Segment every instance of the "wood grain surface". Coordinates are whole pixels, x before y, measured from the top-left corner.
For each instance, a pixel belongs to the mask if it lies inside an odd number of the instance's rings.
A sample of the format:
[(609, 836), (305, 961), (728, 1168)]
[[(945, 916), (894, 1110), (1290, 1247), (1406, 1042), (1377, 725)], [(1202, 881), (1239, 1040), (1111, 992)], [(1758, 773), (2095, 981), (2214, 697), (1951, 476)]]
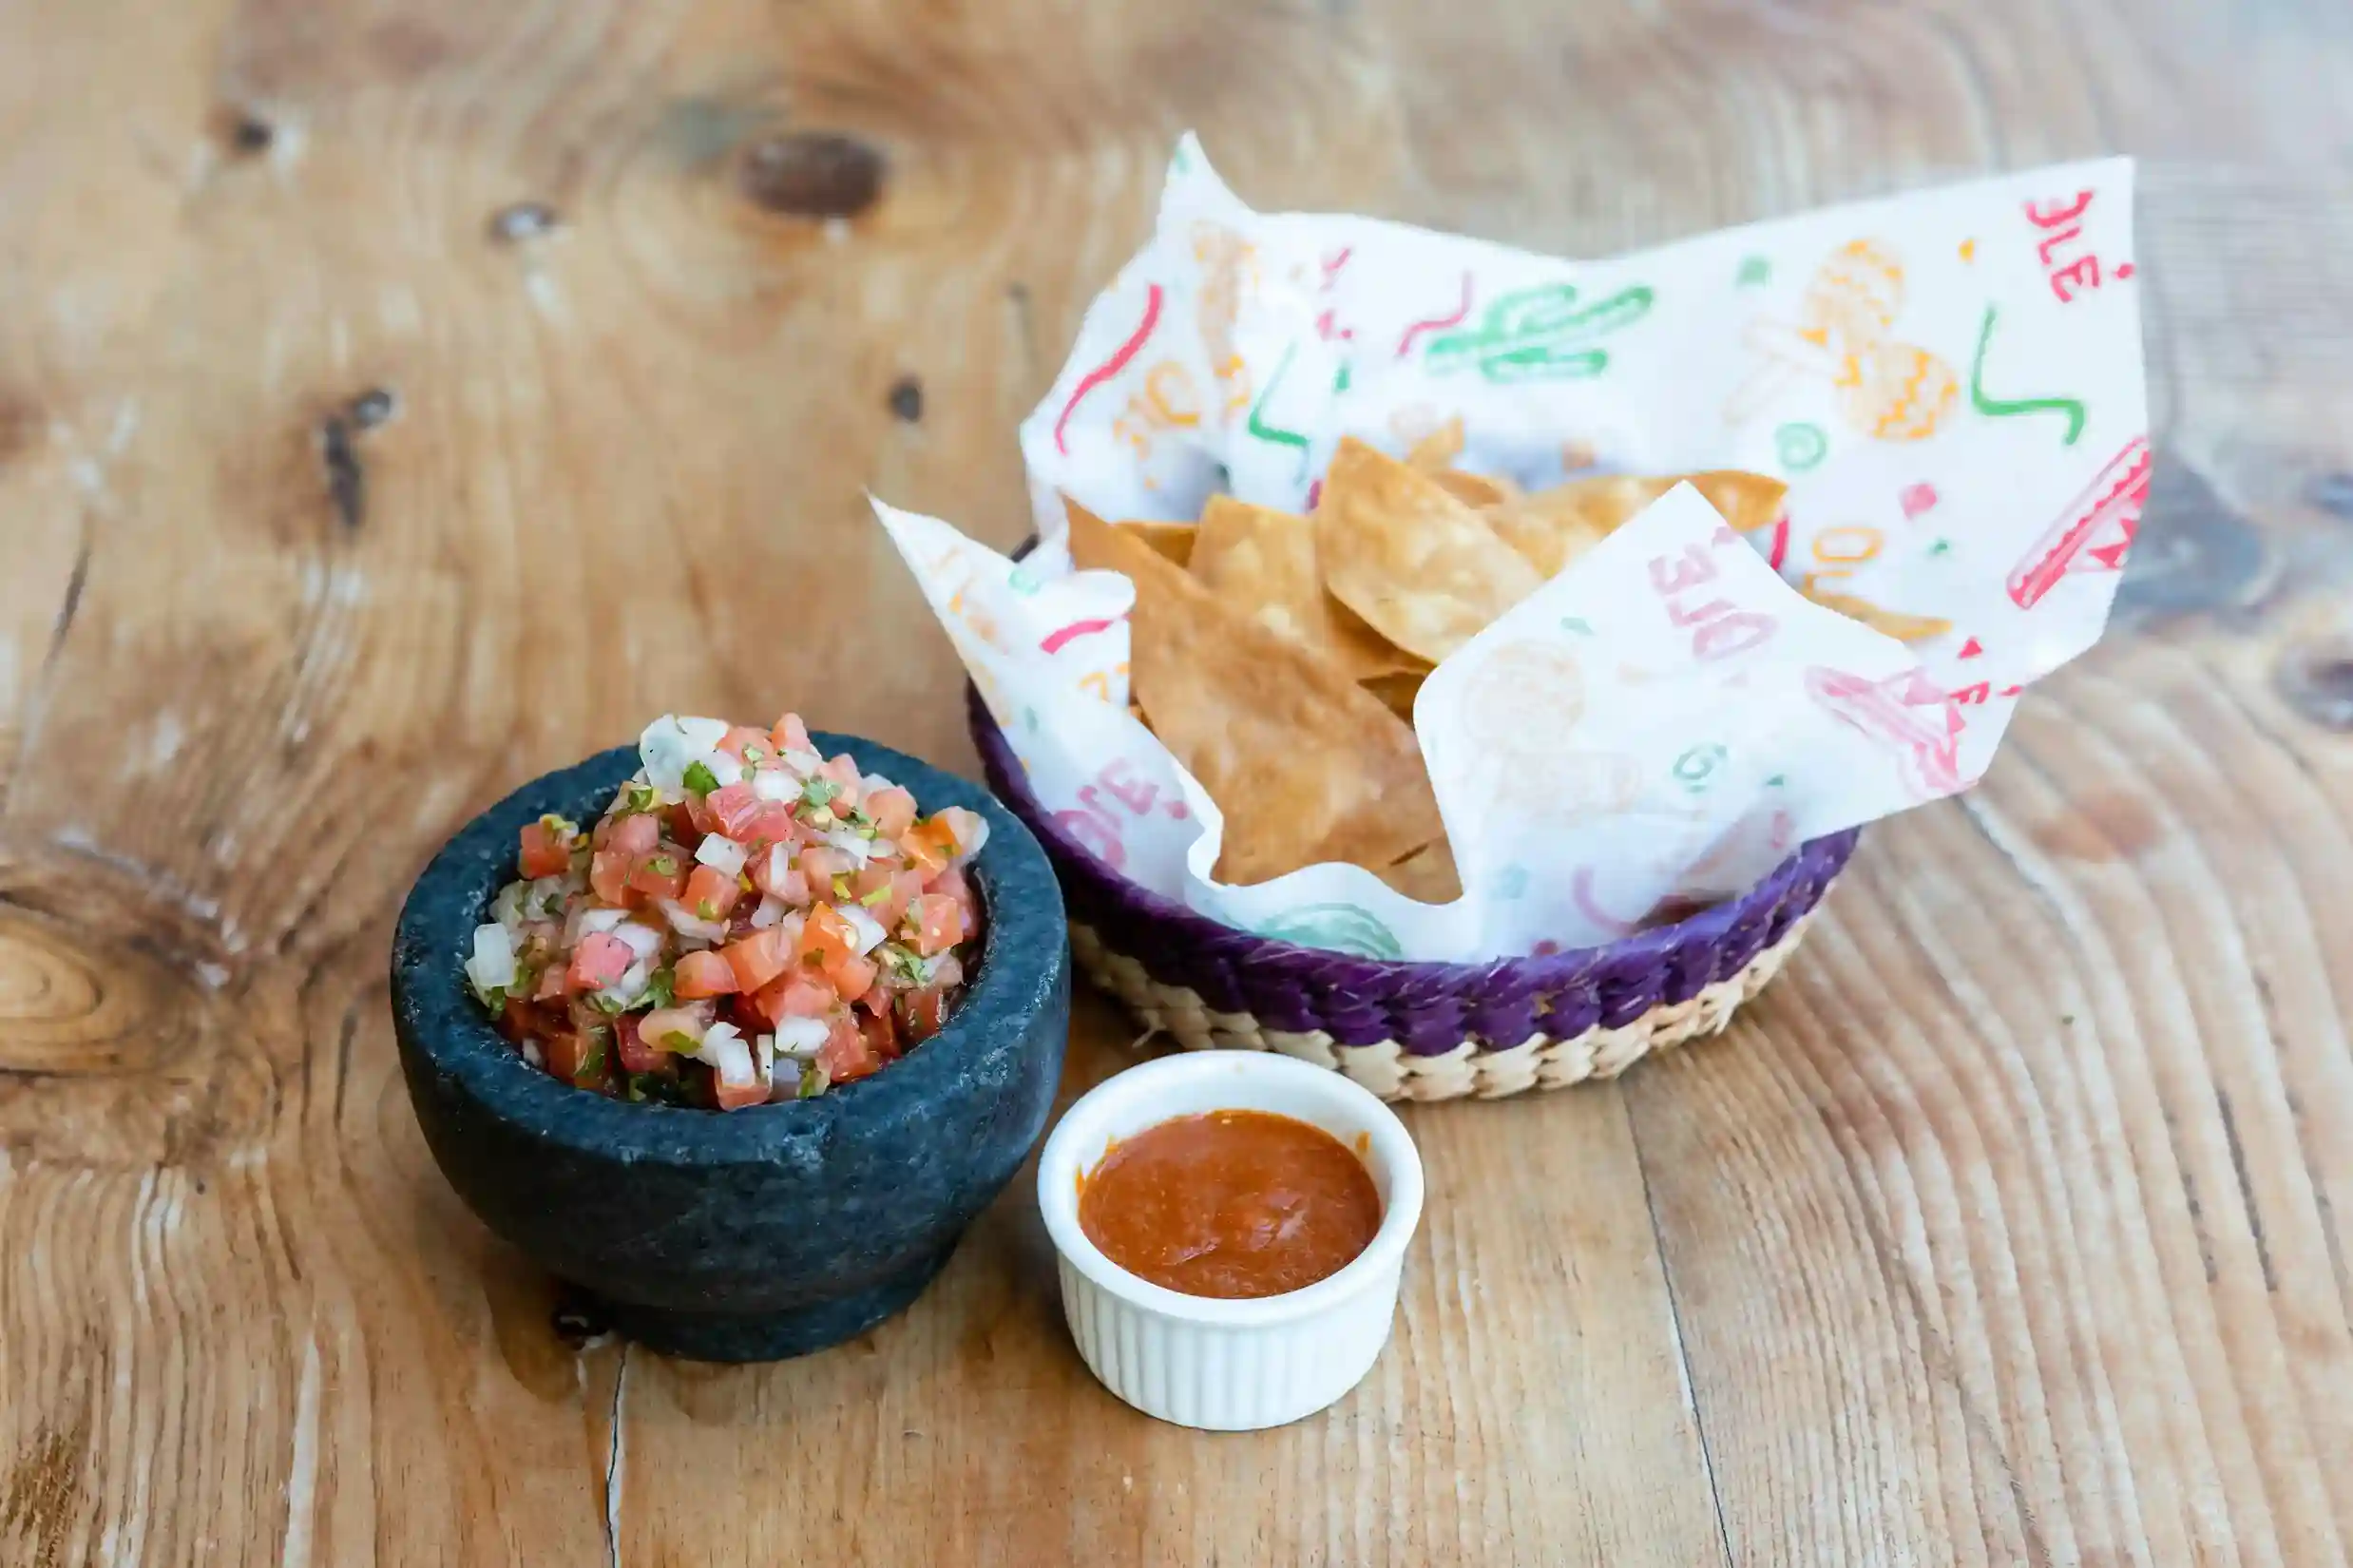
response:
[[(2333, 0), (1342, 0), (461, 4), (454, 0), (10, 0), (0, 10), (0, 1562), (29, 1564), (943, 1563), (2337, 1563), (2353, 1548), (2353, 14)], [(1368, 1385), (1327, 1414), (1274, 1434), (1211, 1438), (1152, 1425), (1097, 1388), (1062, 1333), (1043, 1231), (1017, 1184), (914, 1311), (837, 1352), (761, 1370), (694, 1367), (591, 1339), (546, 1281), (486, 1234), (432, 1170), (397, 1079), (383, 982), (393, 908), (426, 856), (472, 810), (668, 709), (812, 716), (966, 768), (955, 663), (863, 507), (866, 488), (1007, 544), (1026, 528), (1012, 426), (1043, 392), (1087, 299), (1142, 237), (1168, 147), (1190, 125), (1254, 203), (1355, 209), (1584, 255), (1975, 171), (2119, 149), (2145, 158), (2140, 232), (2163, 470), (2110, 642), (2037, 692), (1981, 789), (1874, 832), (1786, 976), (1725, 1037), (1604, 1085), (1516, 1102), (1414, 1109), (1432, 1187), (1396, 1337)], [(1124, 1023), (1081, 1002), (1066, 1094), (1130, 1060)]]

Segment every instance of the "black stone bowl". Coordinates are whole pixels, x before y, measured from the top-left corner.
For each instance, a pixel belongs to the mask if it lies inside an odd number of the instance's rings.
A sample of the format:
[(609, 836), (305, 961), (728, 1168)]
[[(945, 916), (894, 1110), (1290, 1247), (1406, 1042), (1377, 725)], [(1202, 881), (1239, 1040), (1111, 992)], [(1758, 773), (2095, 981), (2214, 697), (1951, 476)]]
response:
[(723, 1112), (609, 1100), (533, 1069), (493, 1027), (466, 985), (461, 966), (496, 890), (513, 876), (518, 830), (548, 812), (592, 821), (639, 764), (634, 748), (619, 748), (529, 783), (468, 824), (427, 867), (401, 910), (390, 977), (399, 1052), (411, 1099), (431, 1154), (455, 1190), (491, 1230), (546, 1269), (601, 1299), (618, 1330), (663, 1353), (721, 1363), (778, 1359), (821, 1349), (858, 1334), (911, 1303), (942, 1267), (965, 1228), (1011, 1178), (1045, 1125), (1070, 1023), (1064, 912), (1054, 875), (1034, 837), (984, 789), (869, 741), (820, 733), (813, 741), (909, 788), (926, 812), (955, 804), (980, 813), (990, 828), (986, 846), (967, 869), (986, 916), (982, 950), (969, 986), (942, 1032), (875, 1075), (810, 1100)]

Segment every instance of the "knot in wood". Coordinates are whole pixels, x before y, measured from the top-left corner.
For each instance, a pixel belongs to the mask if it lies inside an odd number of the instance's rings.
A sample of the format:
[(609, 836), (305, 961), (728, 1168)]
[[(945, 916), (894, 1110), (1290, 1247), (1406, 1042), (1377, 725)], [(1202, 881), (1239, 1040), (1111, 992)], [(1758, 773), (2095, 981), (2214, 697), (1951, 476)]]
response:
[(739, 186), (748, 200), (769, 210), (792, 216), (822, 219), (852, 217), (868, 208), (879, 198), (888, 164), (881, 152), (866, 142), (842, 133), (801, 132), (768, 139), (754, 144), (745, 154), (739, 172)]

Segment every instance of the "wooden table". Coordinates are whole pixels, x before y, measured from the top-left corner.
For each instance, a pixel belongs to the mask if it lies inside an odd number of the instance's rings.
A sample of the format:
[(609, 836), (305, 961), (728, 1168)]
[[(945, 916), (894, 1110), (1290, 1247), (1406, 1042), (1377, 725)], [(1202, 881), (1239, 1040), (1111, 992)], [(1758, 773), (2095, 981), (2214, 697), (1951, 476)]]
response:
[[(1426, 5), (1414, 0), (769, 5), (19, 1), (0, 13), (0, 1559), (12, 1564), (823, 1563), (2332, 1563), (2353, 1543), (2353, 36), (2334, 0)], [(1168, 148), (1188, 124), (1255, 203), (1355, 208), (1581, 255), (1968, 172), (2122, 148), (2146, 156), (2141, 238), (2164, 475), (2110, 641), (2037, 692), (1980, 790), (1872, 832), (1788, 974), (1722, 1040), (1556, 1097), (1414, 1110), (1432, 1186), (1396, 1337), (1368, 1385), (1326, 1415), (1274, 1434), (1210, 1439), (1134, 1416), (1090, 1382), (1063, 1335), (1033, 1202), (1010, 1192), (911, 1313), (834, 1353), (762, 1369), (714, 1369), (560, 1337), (554, 1290), (463, 1211), (428, 1159), (395, 1070), (384, 982), (395, 902), (432, 847), (482, 803), (673, 708), (764, 717), (788, 706), (966, 767), (953, 660), (863, 506), (864, 488), (1008, 543), (1026, 528), (1012, 426), (1043, 392), (1088, 297), (1142, 237)], [(1084, 1000), (1070, 1055), (1073, 1092), (1129, 1061), (1125, 1023)]]

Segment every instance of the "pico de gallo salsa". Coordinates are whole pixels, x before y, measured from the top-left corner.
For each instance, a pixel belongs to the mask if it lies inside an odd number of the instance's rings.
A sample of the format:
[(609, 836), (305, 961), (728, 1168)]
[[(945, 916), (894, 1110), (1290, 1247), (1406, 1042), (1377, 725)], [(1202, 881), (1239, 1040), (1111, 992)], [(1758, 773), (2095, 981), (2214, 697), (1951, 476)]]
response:
[(768, 731), (701, 717), (663, 716), (640, 737), (641, 769), (590, 828), (550, 814), (521, 829), (517, 877), (497, 893), (464, 967), (472, 990), (529, 1062), (572, 1084), (622, 1099), (730, 1109), (813, 1096), (873, 1073), (939, 1032), (958, 1003), (983, 918), (964, 868), (986, 842), (986, 822), (957, 806), (922, 816), (910, 791), (859, 768), (851, 755), (820, 756), (800, 717), (789, 713)]

